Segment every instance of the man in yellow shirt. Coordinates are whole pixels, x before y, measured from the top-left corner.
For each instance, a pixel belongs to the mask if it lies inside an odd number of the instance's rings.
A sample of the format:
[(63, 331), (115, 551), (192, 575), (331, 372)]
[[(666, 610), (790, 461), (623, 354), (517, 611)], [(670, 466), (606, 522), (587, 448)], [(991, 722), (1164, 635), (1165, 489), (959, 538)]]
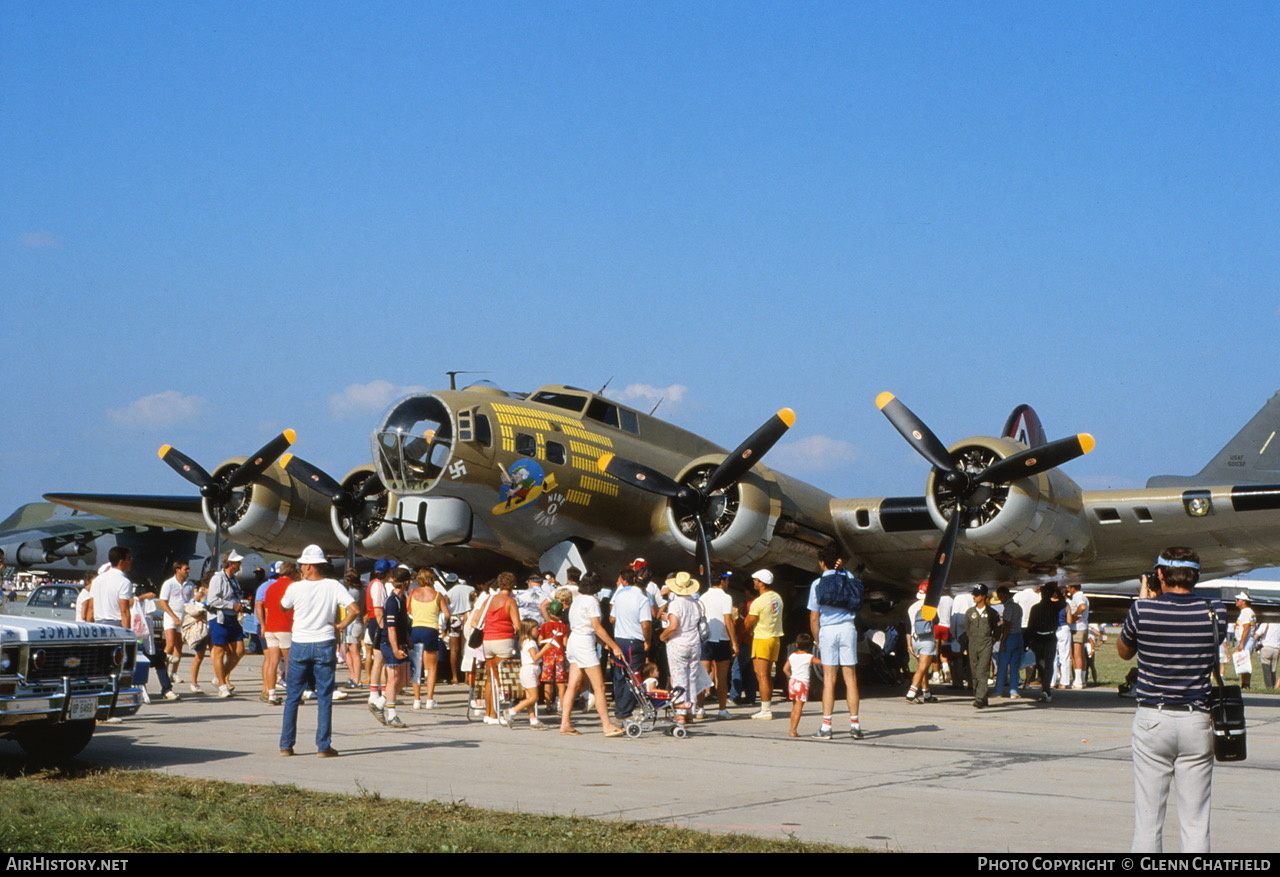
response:
[(775, 578), (770, 570), (760, 570), (752, 575), (752, 583), (759, 595), (750, 605), (745, 623), (746, 631), (752, 638), (752, 660), (758, 683), (762, 708), (750, 718), (766, 720), (772, 719), (772, 680), (774, 663), (779, 657), (782, 632), (782, 613), (783, 603), (779, 594), (771, 588)]

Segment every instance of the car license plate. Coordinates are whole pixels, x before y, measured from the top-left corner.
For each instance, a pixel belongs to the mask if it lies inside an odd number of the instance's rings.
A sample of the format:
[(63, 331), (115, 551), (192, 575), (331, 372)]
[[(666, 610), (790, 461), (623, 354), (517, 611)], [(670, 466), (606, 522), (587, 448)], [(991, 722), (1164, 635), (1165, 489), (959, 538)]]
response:
[(73, 698), (69, 713), (69, 719), (73, 720), (90, 719), (95, 718), (97, 710), (97, 697), (88, 697), (86, 698)]

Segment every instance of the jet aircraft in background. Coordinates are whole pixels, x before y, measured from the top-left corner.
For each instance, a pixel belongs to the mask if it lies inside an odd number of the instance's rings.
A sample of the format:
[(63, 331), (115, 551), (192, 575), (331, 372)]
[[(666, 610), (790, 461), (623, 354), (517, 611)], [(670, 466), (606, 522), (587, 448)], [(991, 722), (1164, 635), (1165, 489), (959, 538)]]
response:
[[(87, 513), (49, 502), (37, 502), (21, 506), (0, 524), (0, 550), (4, 551), (7, 565), (14, 571), (38, 570), (67, 580), (77, 580), (90, 570), (95, 570), (104, 563), (111, 548), (118, 545), (131, 548), (135, 559), (132, 572), (135, 577), (160, 582), (171, 574), (172, 563), (177, 560), (190, 560), (194, 570), (202, 570), (202, 565), (215, 555), (209, 534), (197, 532), (194, 526), (152, 525)], [(242, 568), (247, 580), (257, 566), (263, 567), (276, 556), (261, 557), (244, 546), (236, 546), (246, 558)]]
[(999, 436), (975, 437), (945, 447), (907, 407), (886, 393), (878, 401), (882, 411), (932, 465), (923, 496), (841, 499), (759, 463), (794, 418), (784, 408), (733, 451), (596, 393), (556, 384), (522, 395), (482, 385), (407, 396), (392, 406), (372, 434), (373, 460), (338, 480), (285, 451), (294, 439), (288, 432), (251, 457), (231, 459), (209, 473), (166, 445), (160, 456), (202, 490), (199, 498), (48, 494), (46, 499), (144, 524), (195, 514), (209, 531), (221, 520), (226, 537), (252, 548), (294, 555), (307, 543), (344, 544), (349, 552), (486, 575), (516, 563), (561, 571), (569, 565), (608, 572), (639, 554), (661, 570), (691, 567), (690, 556), (710, 556), (718, 568), (747, 572), (769, 565), (796, 583), (812, 578), (818, 548), (837, 540), (872, 591), (896, 602), (913, 596), (919, 581), (930, 578), (936, 592), (977, 582), (1030, 583), (1067, 576), (1086, 582), (1133, 582), (1167, 544), (1189, 544), (1201, 551), (1205, 579), (1280, 564), (1280, 444), (1259, 437), (1280, 430), (1280, 402), (1273, 398), (1205, 471), (1190, 482), (1141, 490), (1084, 491), (1058, 467), (1093, 447), (1087, 434), (1048, 442), (1033, 410), (1020, 405)]

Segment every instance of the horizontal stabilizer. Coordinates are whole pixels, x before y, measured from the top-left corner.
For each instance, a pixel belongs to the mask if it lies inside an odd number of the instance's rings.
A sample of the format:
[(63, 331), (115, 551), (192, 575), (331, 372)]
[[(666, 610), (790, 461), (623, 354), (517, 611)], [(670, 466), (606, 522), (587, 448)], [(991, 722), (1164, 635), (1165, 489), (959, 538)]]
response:
[(1249, 484), (1280, 484), (1280, 392), (1276, 392), (1263, 407), (1196, 476), (1163, 475), (1149, 478), (1146, 487), (1151, 488)]
[(94, 494), (51, 493), (44, 495), (44, 499), (90, 513), (149, 526), (165, 527), (204, 532), (210, 529), (204, 518), (201, 498), (184, 496)]

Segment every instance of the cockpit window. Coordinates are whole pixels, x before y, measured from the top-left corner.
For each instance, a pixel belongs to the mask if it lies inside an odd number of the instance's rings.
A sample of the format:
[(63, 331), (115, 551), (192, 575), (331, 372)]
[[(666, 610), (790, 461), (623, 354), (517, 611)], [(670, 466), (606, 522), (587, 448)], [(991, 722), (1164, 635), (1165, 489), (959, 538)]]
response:
[(582, 411), (587, 401), (585, 397), (573, 394), (547, 391), (540, 391), (530, 397), (530, 401), (536, 402), (560, 408), (577, 413)]
[(438, 398), (428, 395), (408, 397), (395, 405), (387, 415), (381, 428), (375, 435), (375, 446), (382, 480), (391, 490), (401, 492), (426, 491), (433, 485), (448, 462), (452, 453), (453, 425), (448, 409)]
[(626, 431), (635, 434), (639, 434), (638, 418), (635, 412), (625, 409), (597, 397), (592, 399), (586, 411), (586, 417)]

